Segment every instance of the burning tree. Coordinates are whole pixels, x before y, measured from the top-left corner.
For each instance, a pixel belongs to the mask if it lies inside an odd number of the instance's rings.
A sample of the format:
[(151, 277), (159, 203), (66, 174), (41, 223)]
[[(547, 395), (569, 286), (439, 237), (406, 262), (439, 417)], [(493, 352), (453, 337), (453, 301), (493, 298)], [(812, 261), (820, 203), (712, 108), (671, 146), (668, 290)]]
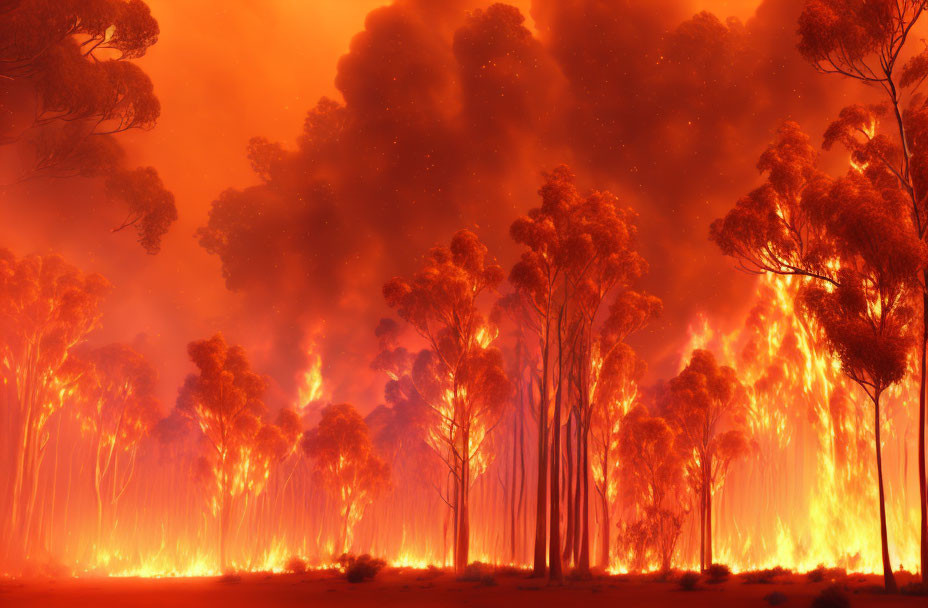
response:
[(67, 363), (72, 351), (98, 323), (100, 302), (108, 287), (106, 280), (98, 274), (84, 274), (57, 256), (34, 256), (18, 259), (8, 251), (0, 249), (0, 402), (6, 449), (4, 458), (11, 472), (4, 494), (8, 498), (2, 542), (10, 559), (24, 557), (38, 541), (34, 520), (39, 472), (50, 438), (47, 428), (49, 419), (66, 401), (74, 387), (74, 379), (67, 371)]
[[(818, 70), (856, 80), (879, 92), (883, 101), (882, 105), (866, 107), (854, 105), (842, 110), (840, 119), (826, 133), (825, 148), (839, 142), (851, 151), (852, 161), (898, 212), (893, 220), (923, 242), (928, 232), (928, 137), (928, 100), (918, 91), (928, 75), (928, 49), (914, 54), (910, 48), (911, 34), (928, 5), (924, 0), (882, 0), (873, 2), (832, 0), (806, 0), (799, 22), (800, 52)], [(923, 583), (928, 583), (928, 480), (925, 443), (926, 413), (926, 349), (928, 345), (928, 267), (921, 265), (910, 268), (909, 284), (918, 292), (922, 310), (918, 348), (920, 363), (918, 446), (920, 522), (920, 558)], [(792, 269), (776, 268), (802, 274), (809, 270), (805, 264)], [(887, 128), (882, 130), (878, 119), (889, 115)], [(780, 216), (781, 228), (791, 224), (789, 217)], [(787, 234), (780, 234), (784, 240), (791, 240)], [(792, 238), (805, 238), (799, 233)]]
[(395, 278), (383, 287), (386, 302), (425, 339), (429, 347), (416, 357), (412, 376), (419, 393), (432, 411), (436, 421), (430, 434), (432, 446), (445, 463), (454, 480), (454, 493), (448, 502), (454, 513), (454, 562), (457, 570), (467, 566), (469, 547), (469, 491), (474, 479), (474, 466), (485, 466), (484, 441), (498, 420), (509, 389), (500, 352), (489, 345), (496, 336), (478, 307), (479, 295), (494, 288), (502, 281), (502, 269), (487, 257), (487, 250), (474, 233), (463, 229), (455, 234), (449, 247), (433, 247), (424, 268), (411, 279)]
[(93, 485), (97, 516), (97, 533), (101, 543), (104, 525), (104, 495), (111, 511), (111, 521), (115, 523), (118, 502), (133, 478), (139, 444), (160, 420), (160, 403), (155, 395), (157, 373), (145, 357), (127, 345), (113, 344), (80, 352), (72, 359), (73, 373), (79, 377), (80, 408), (79, 414), (83, 428), (93, 436)]
[(390, 484), (390, 468), (375, 452), (369, 435), (368, 426), (351, 404), (327, 405), (322, 411), (322, 417), (317, 427), (306, 432), (302, 440), (303, 450), (312, 461), (314, 470), (330, 493), (339, 501), (342, 526), (338, 545), (342, 553), (346, 553), (350, 547), (353, 527), (361, 518), (367, 505)]
[(238, 345), (229, 346), (220, 333), (209, 339), (191, 342), (188, 346), (188, 353), (199, 373), (189, 375), (180, 390), (176, 409), (197, 424), (207, 442), (209, 471), (215, 482), (218, 498), (211, 501), (214, 513), (218, 510), (220, 534), (220, 567), (224, 570), (228, 567), (227, 552), (229, 526), (236, 497), (260, 493), (269, 475), (270, 465), (290, 453), (288, 428), (282, 429), (263, 421), (267, 408), (262, 399), (267, 386), (264, 377), (252, 371), (244, 349)]
[(680, 452), (675, 445), (674, 431), (664, 418), (649, 415), (645, 407), (639, 406), (629, 412), (623, 420), (619, 440), (620, 472), (624, 492), (633, 503), (639, 519), (628, 527), (634, 531), (631, 536), (643, 541), (640, 545), (647, 550), (633, 556), (632, 562), (640, 569), (648, 565), (649, 558), (653, 555), (663, 571), (669, 572), (686, 511), (678, 495), (683, 482), (683, 463)]
[(721, 488), (731, 462), (745, 453), (747, 447), (744, 432), (744, 397), (743, 390), (732, 368), (718, 365), (711, 352), (697, 349), (684, 369), (674, 378), (670, 380), (667, 407), (668, 418), (677, 433), (676, 445), (683, 455), (687, 479), (698, 499), (700, 519), (700, 567), (704, 570), (713, 564), (712, 541), (712, 494)]
[(724, 252), (739, 259), (746, 268), (758, 272), (799, 275), (806, 280), (800, 293), (805, 312), (817, 321), (832, 352), (840, 358), (845, 375), (862, 387), (874, 404), (877, 471), (880, 504), (881, 540), (885, 584), (888, 591), (896, 588), (888, 552), (882, 477), (879, 401), (882, 392), (903, 377), (913, 318), (909, 303), (913, 290), (921, 289), (917, 276), (926, 263), (923, 235), (910, 224), (899, 220), (907, 215), (909, 199), (898, 186), (892, 168), (883, 159), (899, 157), (886, 138), (874, 133), (881, 109), (857, 107), (844, 110), (826, 133), (825, 146), (841, 141), (852, 150), (852, 166), (847, 175), (834, 180), (819, 170), (808, 138), (794, 123), (786, 123), (758, 166), (769, 175), (767, 183), (743, 199), (725, 218), (713, 224), (712, 235)]
[(602, 368), (599, 373), (600, 382), (597, 388), (599, 405), (594, 409), (591, 422), (593, 445), (593, 477), (596, 490), (600, 497), (602, 513), (600, 567), (607, 568), (611, 562), (610, 538), (612, 534), (611, 515), (618, 492), (618, 487), (615, 473), (620, 462), (620, 438), (623, 426), (623, 419), (637, 399), (639, 381), (645, 370), (645, 364), (629, 346), (620, 343), (601, 364)]
[(629, 290), (625, 290), (617, 296), (610, 307), (608, 316), (601, 327), (595, 351), (596, 356), (593, 367), (595, 371), (594, 400), (590, 422), (594, 444), (593, 473), (597, 491), (600, 495), (602, 512), (602, 539), (600, 559), (600, 567), (606, 568), (610, 562), (610, 516), (617, 491), (613, 474), (618, 461), (619, 437), (623, 418), (630, 410), (637, 399), (639, 382), (645, 371), (645, 364), (625, 342), (629, 335), (641, 329), (661, 312), (662, 304), (656, 297)]
[[(578, 192), (573, 175), (567, 167), (562, 166), (547, 174), (541, 190), (542, 204), (514, 222), (510, 230), (513, 240), (528, 247), (511, 271), (510, 280), (519, 292), (526, 296), (529, 325), (538, 334), (541, 365), (541, 395), (539, 423), (539, 473), (534, 572), (535, 577), (544, 575), (546, 475), (548, 464), (548, 417), (552, 383), (554, 387), (551, 440), (550, 496), (560, 495), (560, 459), (562, 399), (566, 391), (574, 390), (577, 395), (575, 409), (569, 413), (568, 424), (576, 420), (577, 481), (568, 504), (567, 557), (576, 556), (581, 573), (589, 571), (589, 436), (593, 410), (599, 406), (595, 394), (598, 370), (594, 360), (607, 353), (595, 353), (599, 345), (596, 333), (603, 303), (610, 294), (623, 291), (646, 271), (646, 264), (635, 249), (635, 212), (620, 206), (616, 197), (608, 192), (593, 191), (584, 196)], [(554, 579), (562, 578), (559, 500), (552, 499), (549, 544), (550, 576)], [(568, 483), (572, 484), (573, 458), (568, 460)], [(552, 347), (557, 349), (557, 363), (552, 363)], [(568, 450), (572, 438), (568, 432)], [(567, 380), (572, 373), (573, 385)]]

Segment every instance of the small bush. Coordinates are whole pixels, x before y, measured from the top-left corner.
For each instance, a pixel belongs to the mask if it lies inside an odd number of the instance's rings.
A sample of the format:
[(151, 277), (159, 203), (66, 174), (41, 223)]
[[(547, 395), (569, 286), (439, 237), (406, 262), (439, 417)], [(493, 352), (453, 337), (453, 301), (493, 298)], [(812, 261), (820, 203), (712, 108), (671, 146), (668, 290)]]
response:
[(233, 584), (241, 582), (241, 576), (231, 571), (227, 571), (220, 577), (219, 581), (223, 583), (228, 583)]
[(680, 576), (679, 583), (680, 588), (685, 591), (692, 591), (697, 589), (701, 576), (695, 572), (685, 572)]
[(785, 603), (787, 599), (786, 595), (780, 592), (773, 592), (768, 594), (763, 598), (769, 605), (773, 606), (777, 606)]
[(371, 557), (367, 554), (356, 556), (344, 554), (337, 559), (345, 574), (349, 583), (358, 583), (375, 578), (376, 574), (387, 564), (384, 560)]
[(478, 582), (485, 586), (492, 586), (496, 584), (493, 567), (487, 564), (480, 562), (473, 562), (467, 565), (457, 580), (463, 582)]
[(832, 581), (846, 578), (846, 571), (842, 568), (826, 568), (822, 563), (813, 570), (806, 573), (807, 582), (815, 583), (822, 582), (826, 580)]
[(923, 596), (928, 595), (928, 586), (920, 582), (912, 582), (902, 586), (900, 589), (900, 593), (904, 595), (917, 596)]
[(722, 564), (711, 564), (708, 568), (706, 572), (709, 584), (719, 584), (728, 580), (731, 574), (730, 568), (726, 565)]
[(846, 592), (840, 587), (836, 585), (832, 585), (823, 590), (812, 602), (812, 608), (850, 608), (850, 600)]
[(307, 565), (305, 561), (297, 556), (291, 556), (285, 564), (285, 571), (292, 574), (302, 574), (306, 573)]
[(777, 567), (760, 570), (741, 573), (739, 576), (745, 584), (771, 584), (778, 577), (791, 574), (790, 570), (777, 566)]
[(526, 571), (517, 567), (504, 565), (505, 566), (499, 566), (495, 568), (494, 573), (497, 576), (506, 577), (523, 576), (526, 572)]
[(443, 569), (437, 567), (431, 564), (429, 564), (425, 570), (421, 572), (420, 576), (417, 576), (417, 580), (431, 580), (437, 578), (441, 576), (445, 573)]

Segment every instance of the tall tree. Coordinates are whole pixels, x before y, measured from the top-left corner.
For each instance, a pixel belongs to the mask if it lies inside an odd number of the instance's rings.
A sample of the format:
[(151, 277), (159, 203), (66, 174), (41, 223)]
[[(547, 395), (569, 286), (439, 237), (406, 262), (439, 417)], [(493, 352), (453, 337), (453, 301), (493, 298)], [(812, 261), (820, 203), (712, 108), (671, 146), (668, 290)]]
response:
[[(577, 478), (582, 499), (577, 506), (579, 514), (578, 526), (575, 531), (579, 536), (578, 568), (582, 574), (588, 574), (590, 565), (589, 550), (590, 539), (589, 528), (589, 438), (593, 410), (604, 405), (598, 402), (596, 393), (601, 367), (594, 364), (597, 359), (601, 360), (608, 356), (617, 338), (624, 340), (628, 335), (611, 336), (605, 341), (599, 339), (598, 331), (605, 301), (611, 294), (623, 295), (647, 270), (647, 264), (637, 250), (637, 214), (631, 209), (622, 207), (616, 197), (608, 192), (593, 191), (579, 201), (573, 214), (571, 239), (572, 257), (576, 262), (568, 271), (576, 285), (573, 308), (577, 334), (576, 338), (578, 406), (578, 467)], [(619, 314), (614, 305), (607, 315)], [(622, 307), (628, 301), (620, 298), (618, 307)], [(650, 317), (646, 316), (640, 323), (646, 323)]]
[[(570, 215), (579, 197), (574, 184), (574, 176), (566, 166), (562, 166), (545, 175), (545, 181), (539, 191), (542, 201), (541, 205), (515, 221), (510, 228), (510, 234), (516, 242), (527, 247), (510, 273), (510, 281), (516, 289), (525, 295), (531, 314), (531, 324), (538, 336), (541, 363), (538, 442), (538, 477), (536, 503), (536, 521), (533, 576), (544, 577), (546, 564), (550, 559), (549, 577), (553, 580), (562, 580), (560, 525), (560, 443), (562, 379), (565, 372), (564, 352), (568, 293), (567, 267), (577, 264), (570, 246)], [(556, 349), (557, 360), (553, 360), (552, 349)], [(546, 532), (546, 521), (550, 529), (550, 536)], [(550, 519), (546, 512), (550, 503)], [(549, 440), (549, 418), (551, 427), (551, 435)], [(546, 539), (548, 546), (546, 560)]]
[(156, 396), (157, 372), (145, 357), (127, 345), (111, 344), (105, 346), (79, 351), (72, 357), (73, 373), (79, 377), (78, 383), (80, 404), (79, 417), (93, 438), (93, 484), (96, 507), (98, 543), (102, 543), (104, 531), (104, 506), (108, 504), (111, 514), (108, 518), (115, 524), (118, 502), (133, 478), (139, 444), (160, 419), (160, 403)]
[(926, 247), (908, 226), (897, 221), (902, 210), (897, 199), (890, 198), (865, 176), (853, 169), (845, 178), (838, 180), (826, 190), (807, 193), (811, 220), (821, 223), (832, 237), (839, 268), (832, 284), (808, 283), (802, 293), (802, 303), (822, 327), (829, 346), (841, 361), (844, 373), (864, 390), (874, 406), (874, 435), (879, 503), (881, 546), (885, 585), (888, 591), (896, 591), (888, 545), (882, 465), (880, 401), (884, 391), (904, 378), (916, 320), (912, 304), (913, 291), (919, 287), (911, 283), (911, 278), (926, 263)]
[[(928, 102), (918, 91), (928, 75), (928, 49), (915, 54), (911, 48), (912, 35), (928, 4), (925, 0), (807, 0), (799, 20), (800, 53), (820, 71), (853, 79), (879, 91), (890, 117), (884, 130), (859, 106), (852, 106), (842, 111), (842, 118), (848, 118), (840, 138), (850, 149), (856, 161), (882, 189), (892, 191), (892, 196), (906, 202), (896, 220), (907, 225), (923, 241), (928, 231)], [(928, 267), (915, 268), (910, 283), (921, 286), (921, 329), (918, 345), (920, 364), (918, 455), (922, 583), (928, 584), (928, 477), (926, 471), (926, 395), (928, 340)], [(826, 135), (826, 147), (832, 141)]]
[(611, 563), (611, 546), (612, 526), (611, 515), (618, 492), (618, 481), (615, 474), (620, 463), (619, 450), (624, 417), (630, 411), (637, 399), (638, 383), (645, 370), (645, 365), (628, 345), (620, 344), (600, 364), (598, 394), (598, 406), (592, 411), (591, 432), (593, 447), (592, 465), (595, 488), (600, 497), (601, 517), (601, 548), (598, 565), (605, 570)]
[[(576, 422), (576, 440), (568, 433), (567, 447), (576, 442), (577, 480), (569, 510), (567, 557), (575, 555), (581, 573), (589, 573), (589, 438), (598, 369), (593, 363), (599, 346), (596, 331), (600, 325), (603, 301), (611, 294), (626, 289), (645, 272), (647, 265), (636, 250), (635, 212), (621, 206), (615, 196), (607, 192), (593, 191), (583, 195), (576, 188), (574, 176), (567, 167), (561, 166), (545, 176), (545, 182), (539, 191), (543, 204), (514, 222), (510, 231), (513, 239), (528, 247), (512, 270), (510, 280), (531, 305), (532, 325), (538, 335), (541, 358), (541, 410), (547, 413), (553, 387), (552, 436), (550, 440), (550, 465), (547, 461), (547, 416), (539, 418), (539, 474), (538, 499), (544, 503), (546, 490), (541, 474), (550, 466), (550, 577), (556, 580), (562, 578), (559, 491), (561, 403), (573, 390), (577, 396), (568, 415), (569, 424)], [(544, 512), (539, 508), (534, 575), (544, 573)], [(557, 362), (552, 362), (551, 347), (556, 348)]]
[[(916, 280), (926, 262), (923, 236), (906, 218), (910, 201), (880, 157), (895, 154), (885, 138), (874, 134), (881, 108), (855, 107), (845, 109), (826, 132), (826, 146), (840, 141), (852, 149), (852, 167), (845, 176), (834, 180), (816, 168), (815, 156), (808, 139), (794, 123), (787, 123), (761, 158), (760, 168), (768, 174), (767, 183), (740, 201), (726, 217), (713, 223), (712, 235), (724, 252), (739, 259), (751, 271), (801, 275), (806, 281), (802, 290), (803, 310), (818, 321), (833, 352), (841, 359), (845, 374), (867, 392), (877, 413), (874, 431), (876, 446), (881, 519), (881, 539), (886, 589), (896, 588), (888, 553), (881, 472), (879, 398), (885, 388), (902, 378), (895, 349), (904, 347), (911, 322), (907, 297), (923, 288)], [(855, 133), (869, 138), (861, 144)], [(872, 359), (881, 352), (881, 361)]]
[(303, 450), (312, 461), (314, 470), (325, 486), (340, 504), (342, 525), (338, 546), (341, 552), (348, 553), (351, 543), (353, 525), (360, 520), (368, 503), (385, 490), (390, 480), (389, 466), (374, 452), (367, 425), (351, 404), (340, 404), (326, 406), (322, 411), (322, 416), (318, 426), (306, 432), (302, 441)]
[(712, 504), (713, 492), (720, 488), (731, 463), (746, 451), (743, 390), (732, 368), (718, 365), (713, 354), (709, 351), (697, 349), (684, 369), (669, 382), (668, 417), (677, 432), (676, 445), (686, 456), (687, 476), (698, 499), (700, 516), (700, 566), (704, 570), (713, 564), (712, 533)]
[(12, 471), (4, 494), (8, 499), (2, 540), (5, 555), (12, 560), (18, 560), (39, 547), (34, 515), (38, 491), (39, 471), (50, 439), (47, 428), (50, 417), (64, 405), (74, 387), (74, 377), (68, 374), (66, 365), (73, 350), (98, 324), (101, 300), (108, 289), (108, 282), (100, 275), (83, 273), (57, 256), (34, 256), (18, 259), (9, 251), (0, 249), (0, 398), (3, 423), (0, 427), (8, 434), (3, 442), (9, 451), (7, 455)]
[(487, 249), (473, 232), (462, 230), (454, 234), (449, 247), (433, 247), (423, 269), (410, 279), (394, 278), (384, 286), (383, 293), (387, 303), (426, 340), (429, 347), (417, 356), (413, 371), (413, 378), (421, 395), (436, 417), (433, 446), (445, 462), (455, 481), (452, 502), (455, 520), (455, 567), (460, 570), (467, 565), (470, 539), (469, 492), (473, 482), (474, 464), (485, 464), (483, 451), (485, 439), (498, 421), (510, 388), (500, 352), (489, 346), (495, 337), (495, 329), (489, 326), (477, 303), (480, 295), (495, 288), (503, 279), (502, 270), (487, 254)]
[(289, 452), (285, 433), (263, 420), (267, 410), (263, 398), (267, 384), (264, 377), (252, 371), (244, 349), (236, 345), (229, 346), (220, 333), (211, 338), (192, 342), (188, 346), (188, 355), (198, 369), (198, 373), (188, 375), (179, 392), (177, 406), (179, 412), (193, 421), (201, 431), (208, 447), (209, 476), (215, 480), (218, 496), (212, 503), (219, 516), (219, 560), (221, 569), (226, 570), (230, 564), (227, 558), (229, 527), (235, 498), (260, 493), (266, 480), (269, 467)]

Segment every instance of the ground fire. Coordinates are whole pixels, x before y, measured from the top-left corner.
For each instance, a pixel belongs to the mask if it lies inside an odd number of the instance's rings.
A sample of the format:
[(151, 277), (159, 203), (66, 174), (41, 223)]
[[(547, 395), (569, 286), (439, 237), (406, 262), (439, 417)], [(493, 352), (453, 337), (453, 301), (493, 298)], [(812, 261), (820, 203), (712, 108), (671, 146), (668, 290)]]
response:
[(498, 605), (516, 602), (652, 605), (920, 605), (928, 592), (928, 475), (925, 454), (928, 327), (928, 2), (920, 0), (700, 0), (338, 1), (0, 0), (0, 598), (15, 606), (375, 604), (385, 602)]

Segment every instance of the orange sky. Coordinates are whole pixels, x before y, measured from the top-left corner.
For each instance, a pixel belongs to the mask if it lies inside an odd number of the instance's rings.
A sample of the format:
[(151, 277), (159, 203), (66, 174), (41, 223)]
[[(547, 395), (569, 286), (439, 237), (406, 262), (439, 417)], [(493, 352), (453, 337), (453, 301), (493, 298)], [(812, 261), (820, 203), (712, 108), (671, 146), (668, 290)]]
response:
[[(305, 115), (322, 94), (340, 98), (334, 84), (339, 58), (348, 51), (352, 37), (363, 29), (367, 12), (384, 4), (381, 0), (227, 0), (148, 0), (162, 31), (158, 42), (139, 63), (152, 79), (163, 108), (157, 127), (148, 132), (131, 132), (119, 136), (130, 154), (130, 165), (153, 165), (176, 196), (179, 219), (164, 239), (162, 253), (152, 258), (137, 250), (130, 234), (89, 236), (84, 238), (47, 231), (44, 235), (18, 230), (4, 235), (7, 244), (21, 254), (31, 249), (60, 252), (77, 265), (104, 273), (114, 282), (116, 292), (107, 303), (102, 338), (125, 341), (142, 332), (157, 344), (166, 398), (170, 399), (188, 364), (182, 355), (185, 342), (221, 329), (247, 344), (258, 360), (274, 346), (264, 327), (249, 323), (242, 296), (225, 289), (219, 259), (204, 252), (192, 234), (205, 223), (211, 203), (227, 188), (241, 188), (258, 183), (244, 155), (250, 137), (259, 135), (291, 145), (300, 133)], [(707, 9), (725, 17), (750, 18), (759, 2), (730, 0), (694, 1), (676, 3), (682, 16)], [(586, 171), (582, 164), (578, 170), (597, 179), (597, 186), (618, 189), (633, 205), (647, 204), (631, 184), (619, 184), (609, 172)], [(693, 239), (705, 244), (700, 255), (722, 259), (702, 235), (714, 209), (707, 201), (708, 211), (695, 216), (700, 223), (692, 228)], [(358, 307), (369, 301), (382, 308), (377, 284), (390, 277), (372, 277), (352, 302)], [(533, 186), (520, 183), (507, 204), (522, 211), (535, 202)], [(653, 232), (646, 236), (655, 248), (674, 245), (678, 234)], [(527, 25), (534, 30), (529, 0), (514, 3), (529, 17)], [(484, 217), (466, 218), (464, 224), (484, 223)], [(667, 222), (675, 209), (655, 217)], [(749, 171), (754, 162), (749, 158), (739, 170)], [(694, 274), (685, 280), (698, 284), (703, 278)], [(689, 206), (703, 205), (703, 201), (684, 201)], [(526, 183), (538, 183), (533, 174)], [(763, 125), (763, 133), (776, 127)]]

